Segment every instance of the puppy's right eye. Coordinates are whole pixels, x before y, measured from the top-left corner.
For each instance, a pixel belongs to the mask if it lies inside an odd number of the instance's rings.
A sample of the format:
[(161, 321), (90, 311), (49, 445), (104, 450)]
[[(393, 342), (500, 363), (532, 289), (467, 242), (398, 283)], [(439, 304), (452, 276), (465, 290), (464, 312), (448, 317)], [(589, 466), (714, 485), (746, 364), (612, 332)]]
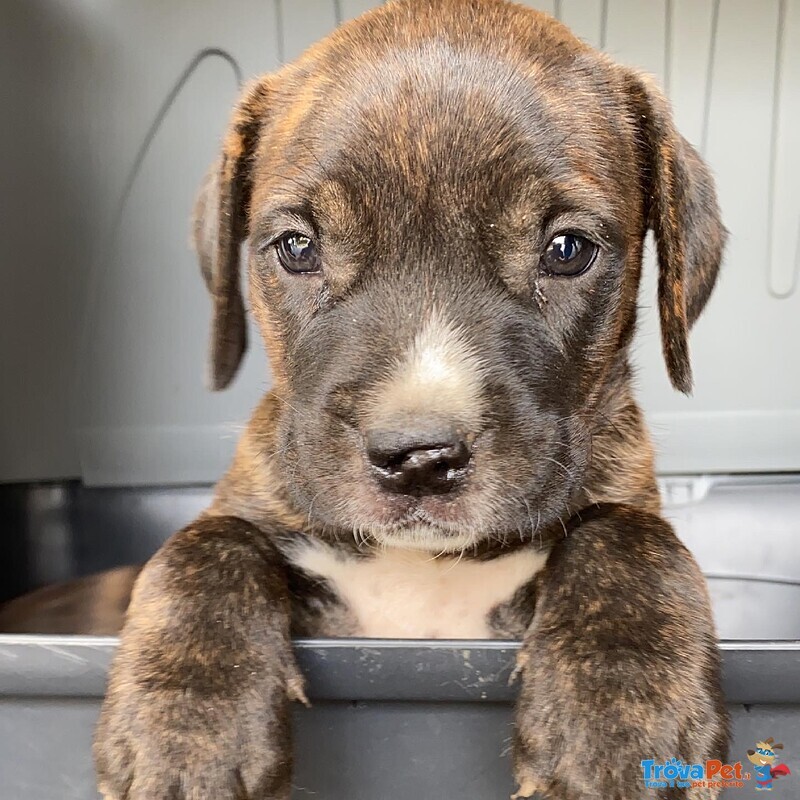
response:
[(565, 232), (557, 235), (550, 241), (541, 258), (540, 264), (544, 272), (553, 276), (570, 277), (575, 277), (583, 273), (594, 263), (599, 247), (587, 238), (579, 234), (570, 232)]
[(288, 272), (306, 274), (320, 272), (322, 268), (321, 260), (316, 246), (312, 239), (305, 235), (297, 232), (290, 232), (282, 236), (275, 244), (276, 250), (280, 263)]

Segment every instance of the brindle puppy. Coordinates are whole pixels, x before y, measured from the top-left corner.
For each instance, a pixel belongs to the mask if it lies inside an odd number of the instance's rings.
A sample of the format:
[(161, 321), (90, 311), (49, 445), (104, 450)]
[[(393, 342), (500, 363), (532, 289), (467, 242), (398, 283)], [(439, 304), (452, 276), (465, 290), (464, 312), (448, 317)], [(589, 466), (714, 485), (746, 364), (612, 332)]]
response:
[(724, 239), (711, 177), (691, 146), (675, 131), (666, 100), (645, 78), (597, 53), (548, 16), (498, 0), (396, 0), (346, 25), (295, 62), (246, 89), (199, 203), (195, 234), (203, 272), (213, 298), (212, 382), (221, 389), (233, 378), (245, 348), (244, 306), (239, 286), (239, 245), (246, 243), (251, 305), (271, 358), (275, 386), (255, 412), (210, 510), (164, 545), (137, 581), (95, 743), (100, 786), (110, 798), (289, 798), (290, 786), (289, 702), (304, 697), (290, 636), (524, 637), (514, 759), (521, 797), (579, 798), (714, 797), (716, 790), (644, 790), (640, 758), (724, 758), (727, 729), (709, 601), (699, 569), (659, 513), (651, 444), (632, 392), (629, 362), (645, 233), (654, 230), (659, 260), (659, 305), (667, 369), (676, 389), (692, 386), (686, 336), (713, 288)]

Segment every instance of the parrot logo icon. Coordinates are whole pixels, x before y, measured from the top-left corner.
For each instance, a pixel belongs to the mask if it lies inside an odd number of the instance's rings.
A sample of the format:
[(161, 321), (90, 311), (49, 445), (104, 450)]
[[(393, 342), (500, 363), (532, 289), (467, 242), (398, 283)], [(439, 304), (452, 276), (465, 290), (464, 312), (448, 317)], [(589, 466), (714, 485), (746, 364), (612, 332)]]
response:
[(780, 743), (775, 744), (774, 739), (771, 737), (765, 740), (757, 742), (755, 750), (751, 749), (747, 750), (747, 757), (754, 766), (754, 770), (756, 782), (756, 791), (771, 791), (773, 787), (773, 781), (778, 778), (790, 775), (790, 769), (784, 764), (776, 764), (777, 756), (775, 751), (784, 749), (784, 745)]

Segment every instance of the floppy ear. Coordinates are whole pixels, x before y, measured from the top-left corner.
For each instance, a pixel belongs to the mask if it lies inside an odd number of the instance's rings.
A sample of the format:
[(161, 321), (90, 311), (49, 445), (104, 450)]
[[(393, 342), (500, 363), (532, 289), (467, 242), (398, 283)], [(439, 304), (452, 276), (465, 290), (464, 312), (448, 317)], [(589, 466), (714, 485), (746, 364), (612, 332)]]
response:
[(628, 73), (629, 89), (634, 100), (645, 158), (644, 186), (648, 223), (655, 235), (659, 267), (658, 298), (663, 351), (672, 385), (688, 395), (693, 387), (688, 345), (688, 331), (703, 309), (716, 282), (727, 232), (721, 221), (714, 182), (709, 170), (693, 147), (675, 129), (668, 100), (652, 82), (640, 75)]
[(245, 89), (234, 111), (223, 145), (221, 154), (204, 179), (194, 211), (193, 238), (202, 273), (213, 303), (210, 354), (210, 385), (215, 391), (227, 387), (235, 375), (246, 348), (247, 333), (244, 306), (240, 284), (240, 245), (247, 232), (247, 212), (250, 195), (250, 169), (260, 130), (267, 109), (269, 92), (267, 79), (263, 78)]

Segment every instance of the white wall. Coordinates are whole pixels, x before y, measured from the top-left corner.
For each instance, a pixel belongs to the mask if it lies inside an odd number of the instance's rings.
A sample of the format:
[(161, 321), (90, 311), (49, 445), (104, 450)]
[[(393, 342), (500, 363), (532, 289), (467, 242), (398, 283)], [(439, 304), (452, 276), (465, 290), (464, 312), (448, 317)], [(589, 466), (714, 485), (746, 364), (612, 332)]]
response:
[[(330, 30), (338, 21), (373, 5), (363, 0), (7, 0), (0, 7), (0, 96), (5, 97), (0, 130), (2, 217), (0, 239), (0, 481), (82, 476), (89, 483), (148, 483), (213, 481), (225, 467), (238, 431), (270, 377), (255, 334), (243, 373), (230, 391), (212, 395), (203, 388), (209, 305), (188, 244), (188, 219), (196, 188), (214, 154), (237, 89), (237, 72), (246, 78), (273, 68)], [(695, 397), (686, 400), (670, 390), (662, 363), (653, 311), (654, 269), (651, 263), (641, 300), (646, 319), (637, 347), (641, 394), (662, 448), (660, 467), (668, 471), (800, 470), (800, 50), (800, 0), (555, 0), (530, 4), (558, 14), (581, 35), (619, 59), (655, 73), (671, 93), (682, 132), (703, 149), (716, 174), (731, 240), (720, 286), (692, 341), (696, 381)], [(170, 104), (164, 103), (195, 59), (196, 63)]]

